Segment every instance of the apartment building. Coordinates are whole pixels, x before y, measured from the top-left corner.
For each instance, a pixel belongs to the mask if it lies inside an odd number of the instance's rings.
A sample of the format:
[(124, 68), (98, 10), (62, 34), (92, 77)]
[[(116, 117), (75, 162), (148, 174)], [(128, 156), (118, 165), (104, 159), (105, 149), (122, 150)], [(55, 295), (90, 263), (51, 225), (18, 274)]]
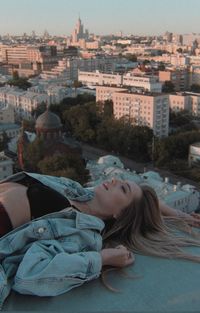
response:
[(146, 93), (146, 94), (133, 93), (129, 93), (126, 91), (122, 92), (115, 92), (113, 95), (113, 106), (114, 116), (118, 119), (125, 116), (133, 123), (140, 126), (147, 126), (153, 129), (154, 135), (157, 137), (164, 137), (168, 136), (169, 126), (169, 103), (168, 96), (166, 95)]
[(110, 87), (102, 86), (98, 86), (96, 89), (96, 101), (104, 101), (110, 99), (113, 101), (113, 109), (115, 118), (119, 119), (123, 117), (127, 118), (130, 122), (136, 125), (152, 127), (155, 137), (163, 137), (168, 136), (169, 126), (169, 99), (168, 95), (164, 94), (144, 92), (130, 92), (126, 89)]
[(102, 73), (98, 71), (94, 72), (90, 72), (82, 71), (79, 70), (78, 75), (78, 80), (82, 82), (85, 85), (106, 85), (127, 86), (131, 86), (137, 88), (138, 88), (152, 92), (161, 92), (162, 90), (162, 83), (160, 83), (157, 76), (151, 75), (144, 75), (134, 74), (130, 72), (123, 75), (119, 74), (116, 74)]
[(169, 97), (169, 106), (172, 111), (177, 112), (184, 110), (192, 111), (191, 110), (191, 101), (190, 96), (184, 93), (178, 93), (174, 94), (170, 94)]
[(191, 111), (194, 116), (200, 117), (200, 94), (198, 93), (187, 92), (187, 95), (190, 97), (190, 101)]
[(58, 77), (61, 75), (64, 75), (65, 79), (73, 81), (78, 79), (78, 70), (86, 72), (94, 72), (97, 70), (108, 73), (112, 73), (115, 69), (115, 65), (117, 64), (118, 60), (118, 58), (108, 57), (104, 57), (102, 58), (89, 58), (85, 59), (81, 58), (63, 58), (63, 59), (59, 61), (58, 66), (54, 67), (51, 71), (44, 71), (41, 75), (42, 78), (47, 79), (51, 78)]
[(17, 64), (28, 61), (27, 60), (27, 45), (17, 45), (13, 46), (3, 45), (1, 46), (2, 56), (2, 62), (8, 64)]
[(191, 114), (195, 116), (200, 117), (200, 95), (199, 93), (185, 92), (184, 93), (180, 93), (172, 94), (169, 95), (169, 105), (171, 109), (175, 112), (177, 112), (183, 110), (188, 110)]
[(154, 75), (136, 75), (129, 72), (129, 73), (123, 75), (123, 86), (132, 86), (138, 88), (139, 88), (150, 91), (151, 92), (158, 92), (158, 93), (162, 92), (162, 83), (160, 82), (159, 81), (158, 77)]
[(107, 100), (113, 100), (113, 93), (123, 91), (127, 91), (128, 93), (128, 90), (124, 88), (115, 87), (103, 86), (96, 86), (96, 102), (103, 102)]
[(194, 56), (189, 56), (190, 64), (191, 65), (195, 65), (200, 66), (200, 56), (198, 55)]
[(18, 70), (19, 76), (27, 76), (40, 73), (43, 70), (49, 70), (58, 64), (59, 56), (57, 55), (57, 51), (56, 46), (41, 46), (35, 47), (37, 46), (19, 45), (0, 45), (1, 54), (1, 58), (3, 63), (9, 65), (9, 72), (12, 73), (13, 69)]
[(170, 81), (174, 84), (175, 88), (175, 91), (187, 90), (189, 83), (189, 79), (188, 70), (186, 69), (177, 69), (176, 68), (172, 69), (163, 71), (159, 71), (159, 81), (163, 83), (166, 81)]
[(189, 74), (189, 86), (194, 85), (192, 84), (196, 84), (200, 85), (200, 62), (199, 65), (193, 65), (190, 67)]
[(122, 75), (118, 74), (101, 73), (100, 71), (92, 72), (81, 71), (79, 69), (78, 74), (78, 80), (84, 84), (85, 85), (113, 85), (120, 86), (122, 85), (123, 77)]
[(49, 96), (46, 94), (38, 94), (33, 92), (27, 91), (22, 91), (16, 88), (10, 87), (3, 87), (1, 88), (0, 89), (0, 101), (3, 105), (7, 105), (7, 104), (14, 108), (14, 111), (17, 117), (22, 118), (28, 119), (32, 119), (32, 111), (37, 108), (40, 104), (45, 103), (49, 103)]
[(1, 124), (10, 123), (14, 123), (15, 120), (14, 115), (14, 111), (13, 107), (4, 103), (0, 103), (0, 122)]

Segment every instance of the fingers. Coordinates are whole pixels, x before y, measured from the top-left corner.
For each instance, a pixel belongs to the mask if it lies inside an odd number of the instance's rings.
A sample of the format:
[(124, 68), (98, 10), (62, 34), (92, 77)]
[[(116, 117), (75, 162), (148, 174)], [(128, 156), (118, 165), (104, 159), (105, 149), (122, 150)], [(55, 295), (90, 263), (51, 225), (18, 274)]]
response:
[(196, 219), (200, 221), (200, 214), (192, 212), (190, 215)]
[(114, 248), (119, 249), (123, 248), (128, 249), (123, 245), (118, 245)]
[(129, 265), (134, 263), (135, 261), (135, 257), (133, 253), (129, 251), (127, 255), (127, 260), (126, 265)]
[(191, 221), (188, 221), (188, 224), (194, 227), (200, 227), (200, 218), (199, 214), (193, 213), (191, 215)]

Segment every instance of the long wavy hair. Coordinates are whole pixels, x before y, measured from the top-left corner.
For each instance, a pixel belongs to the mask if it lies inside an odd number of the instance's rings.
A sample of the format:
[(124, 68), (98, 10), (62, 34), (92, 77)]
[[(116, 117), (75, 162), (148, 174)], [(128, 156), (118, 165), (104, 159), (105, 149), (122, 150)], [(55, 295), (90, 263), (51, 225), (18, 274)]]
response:
[(104, 247), (113, 247), (119, 244), (126, 246), (131, 251), (140, 254), (168, 258), (184, 259), (197, 262), (200, 262), (200, 256), (194, 255), (184, 251), (183, 247), (190, 246), (200, 246), (200, 235), (192, 229), (187, 222), (187, 218), (179, 217), (162, 217), (157, 196), (154, 190), (150, 187), (146, 185), (141, 185), (142, 195), (141, 199), (134, 199), (130, 205), (126, 208), (125, 208), (117, 219), (112, 219), (105, 222), (105, 228), (103, 234), (103, 243)]

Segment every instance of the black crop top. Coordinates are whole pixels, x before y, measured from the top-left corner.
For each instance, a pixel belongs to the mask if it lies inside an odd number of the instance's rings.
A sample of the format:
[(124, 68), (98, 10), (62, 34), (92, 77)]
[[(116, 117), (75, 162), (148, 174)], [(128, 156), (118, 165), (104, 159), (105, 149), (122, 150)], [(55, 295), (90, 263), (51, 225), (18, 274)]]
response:
[(54, 212), (57, 212), (68, 207), (72, 206), (68, 200), (67, 198), (66, 198), (58, 192), (47, 186), (39, 182), (35, 179), (31, 177), (26, 176), (25, 178), (17, 182), (19, 183), (27, 187), (28, 187), (27, 192), (27, 196), (29, 201), (31, 212), (31, 217), (34, 218), (40, 217), (47, 214)]

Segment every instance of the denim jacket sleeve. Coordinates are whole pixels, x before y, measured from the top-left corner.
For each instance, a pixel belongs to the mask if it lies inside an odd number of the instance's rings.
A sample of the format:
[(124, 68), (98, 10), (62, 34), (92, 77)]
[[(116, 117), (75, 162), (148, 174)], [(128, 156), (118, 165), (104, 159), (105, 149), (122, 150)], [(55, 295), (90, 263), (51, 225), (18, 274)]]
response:
[(26, 253), (16, 273), (13, 289), (20, 293), (42, 296), (55, 296), (66, 292), (73, 288), (81, 285), (85, 282), (97, 278), (100, 274), (102, 265), (100, 253), (95, 251), (81, 252), (71, 254), (64, 252), (56, 253), (56, 242), (49, 245), (49, 241), (44, 241), (42, 242), (35, 242)]

